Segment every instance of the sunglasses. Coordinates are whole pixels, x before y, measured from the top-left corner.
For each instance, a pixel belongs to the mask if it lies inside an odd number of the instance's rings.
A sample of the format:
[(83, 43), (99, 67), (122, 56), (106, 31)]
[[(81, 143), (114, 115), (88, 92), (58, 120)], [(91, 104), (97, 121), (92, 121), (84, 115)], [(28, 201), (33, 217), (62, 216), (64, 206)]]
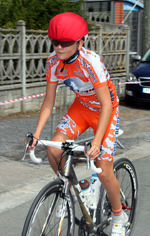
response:
[(67, 47), (71, 46), (76, 42), (74, 41), (62, 41), (56, 40), (52, 40), (52, 44), (56, 47), (60, 45), (62, 47)]

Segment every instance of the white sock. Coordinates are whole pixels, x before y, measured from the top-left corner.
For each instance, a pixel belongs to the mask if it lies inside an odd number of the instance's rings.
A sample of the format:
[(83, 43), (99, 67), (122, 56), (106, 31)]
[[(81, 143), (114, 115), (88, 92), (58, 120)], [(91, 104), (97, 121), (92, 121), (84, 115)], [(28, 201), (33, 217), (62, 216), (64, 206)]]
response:
[(113, 219), (115, 222), (124, 221), (125, 220), (125, 216), (123, 210), (122, 213), (119, 215), (118, 216), (114, 215), (113, 214)]

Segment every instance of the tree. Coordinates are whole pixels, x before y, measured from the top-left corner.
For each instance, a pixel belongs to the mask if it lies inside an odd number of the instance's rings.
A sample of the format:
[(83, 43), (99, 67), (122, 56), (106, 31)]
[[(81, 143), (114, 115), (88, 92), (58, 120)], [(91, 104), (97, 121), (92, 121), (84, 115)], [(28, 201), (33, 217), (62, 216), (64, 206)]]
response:
[(85, 0), (79, 0), (75, 2), (70, 2), (70, 0), (1, 0), (0, 3), (0, 27), (7, 28), (12, 28), (16, 27), (16, 24), (18, 20), (25, 20), (27, 29), (40, 29), (47, 30), (50, 19), (57, 14), (65, 12), (73, 12), (82, 16), (83, 16), (83, 10), (81, 10), (81, 7), (84, 1)]

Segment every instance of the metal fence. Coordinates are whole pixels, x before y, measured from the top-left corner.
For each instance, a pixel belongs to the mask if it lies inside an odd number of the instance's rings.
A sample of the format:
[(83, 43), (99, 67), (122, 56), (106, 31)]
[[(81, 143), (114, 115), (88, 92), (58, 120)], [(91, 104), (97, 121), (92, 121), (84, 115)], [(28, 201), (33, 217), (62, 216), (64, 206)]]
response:
[(111, 12), (105, 11), (97, 12), (93, 11), (95, 12), (86, 12), (86, 17), (87, 15), (90, 21), (99, 22), (111, 22)]

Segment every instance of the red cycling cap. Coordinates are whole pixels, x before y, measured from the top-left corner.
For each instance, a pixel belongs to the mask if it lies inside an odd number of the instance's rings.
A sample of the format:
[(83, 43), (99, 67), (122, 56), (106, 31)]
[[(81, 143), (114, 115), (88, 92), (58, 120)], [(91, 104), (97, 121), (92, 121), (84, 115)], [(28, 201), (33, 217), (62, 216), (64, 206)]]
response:
[(80, 16), (71, 12), (66, 12), (57, 15), (51, 19), (49, 24), (48, 33), (49, 38), (56, 40), (63, 41), (77, 41), (84, 37), (84, 36), (88, 34), (88, 27), (86, 21)]

